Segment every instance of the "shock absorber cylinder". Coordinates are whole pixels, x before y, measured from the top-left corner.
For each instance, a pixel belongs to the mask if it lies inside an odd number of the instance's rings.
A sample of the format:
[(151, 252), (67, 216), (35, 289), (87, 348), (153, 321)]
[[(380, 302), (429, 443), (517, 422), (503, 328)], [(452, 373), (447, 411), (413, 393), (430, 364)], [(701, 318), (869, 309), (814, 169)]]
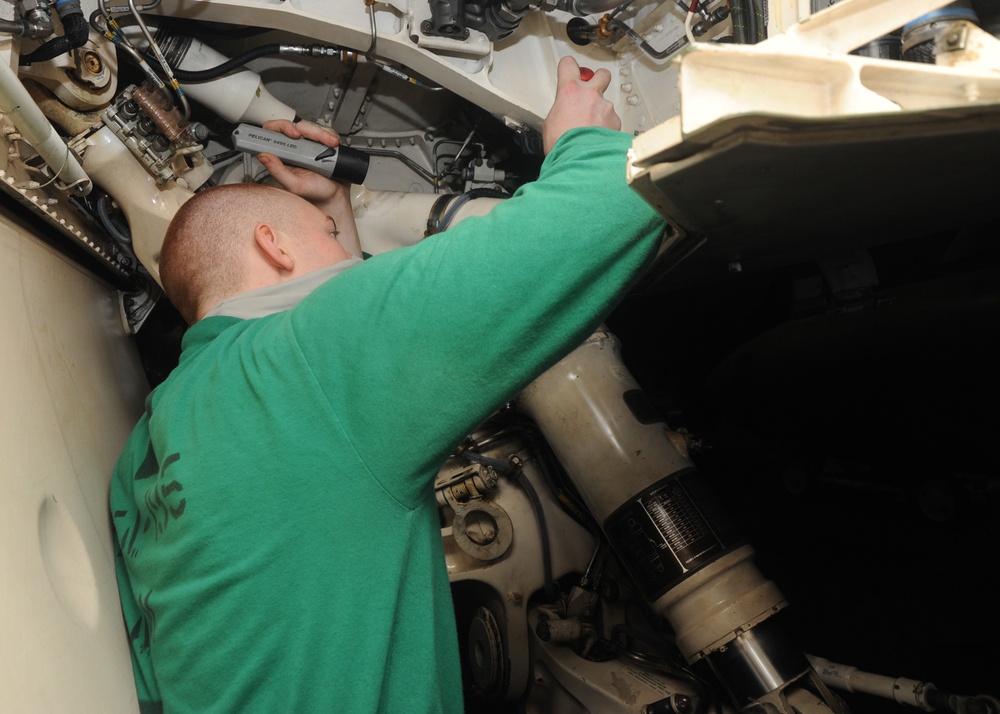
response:
[(537, 423), (623, 564), (655, 611), (667, 618), (675, 632), (677, 645), (689, 663), (702, 662), (712, 669), (740, 708), (767, 697), (804, 678), (815, 679), (804, 655), (783, 632), (780, 614), (788, 603), (776, 585), (761, 574), (753, 559), (754, 553), (686, 453), (684, 444), (649, 407), (638, 385), (621, 360), (618, 339), (601, 330), (531, 384), (518, 396), (518, 406)]

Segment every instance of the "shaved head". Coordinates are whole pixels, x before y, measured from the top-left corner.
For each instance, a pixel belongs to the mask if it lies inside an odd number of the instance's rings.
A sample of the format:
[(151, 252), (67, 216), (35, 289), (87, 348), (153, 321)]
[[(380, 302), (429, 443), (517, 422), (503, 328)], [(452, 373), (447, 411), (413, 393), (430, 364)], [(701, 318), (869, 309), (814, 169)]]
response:
[(281, 189), (255, 184), (224, 184), (198, 193), (181, 206), (169, 224), (160, 253), (160, 275), (163, 287), (168, 297), (189, 324), (193, 324), (203, 312), (209, 310), (224, 299), (241, 291), (245, 282), (249, 252), (254, 242), (254, 231), (257, 224), (266, 223), (288, 230), (295, 228), (299, 198)]

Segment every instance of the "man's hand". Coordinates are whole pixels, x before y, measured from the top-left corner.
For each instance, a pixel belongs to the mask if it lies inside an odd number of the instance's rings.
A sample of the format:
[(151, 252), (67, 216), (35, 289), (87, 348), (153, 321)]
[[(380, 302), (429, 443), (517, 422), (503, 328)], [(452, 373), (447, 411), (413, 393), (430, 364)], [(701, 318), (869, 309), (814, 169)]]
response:
[(611, 103), (602, 96), (610, 85), (612, 75), (606, 69), (599, 69), (588, 82), (581, 78), (581, 70), (577, 62), (571, 57), (566, 56), (559, 61), (557, 72), (557, 88), (555, 100), (542, 126), (543, 145), (545, 154), (550, 152), (560, 137), (567, 131), (574, 128), (589, 126), (597, 126), (620, 130), (621, 122)]
[[(349, 190), (346, 184), (329, 179), (310, 170), (298, 167), (287, 166), (273, 154), (261, 153), (257, 157), (277, 182), (285, 189), (317, 205), (322, 205), (341, 194), (346, 194)], [(337, 147), (340, 143), (339, 137), (335, 132), (308, 121), (292, 122), (288, 120), (271, 120), (264, 123), (263, 128), (273, 131), (278, 131), (293, 139), (305, 138), (332, 147)]]
[[(306, 168), (287, 166), (274, 154), (262, 153), (257, 157), (277, 182), (285, 189), (312, 203), (334, 219), (339, 230), (338, 240), (353, 256), (362, 257), (362, 251), (351, 203), (349, 184), (332, 180)], [(332, 147), (340, 146), (340, 138), (335, 132), (308, 121), (293, 122), (286, 120), (269, 120), (262, 127), (272, 131), (278, 131), (293, 139), (305, 138)]]

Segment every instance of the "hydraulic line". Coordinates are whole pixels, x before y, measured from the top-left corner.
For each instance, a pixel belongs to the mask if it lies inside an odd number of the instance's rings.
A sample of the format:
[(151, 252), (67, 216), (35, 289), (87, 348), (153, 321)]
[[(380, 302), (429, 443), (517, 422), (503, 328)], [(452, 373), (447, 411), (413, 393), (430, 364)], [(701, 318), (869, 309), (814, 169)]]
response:
[(309, 46), (277, 44), (268, 44), (253, 48), (236, 57), (230, 59), (217, 66), (197, 71), (191, 71), (174, 68), (173, 73), (181, 82), (190, 83), (205, 82), (222, 76), (242, 67), (249, 62), (262, 56), (287, 55), (301, 55), (328, 56), (342, 53), (340, 49), (332, 46), (316, 45)]
[(27, 65), (37, 62), (45, 61), (59, 56), (82, 46), (87, 42), (89, 34), (87, 21), (83, 13), (79, 0), (56, 0), (55, 7), (63, 26), (63, 35), (51, 39), (29, 54), (21, 56), (19, 60), (19, 65)]
[(621, 0), (569, 0), (566, 3), (566, 10), (577, 16), (584, 16), (598, 14), (610, 11), (623, 4)]
[(0, 33), (9, 33), (17, 37), (28, 37), (34, 39), (46, 38), (53, 33), (53, 28), (51, 18), (44, 4), (27, 10), (20, 20), (0, 20)]
[(664, 59), (673, 55), (686, 45), (690, 43), (687, 36), (682, 37), (672, 44), (663, 50), (657, 50), (650, 45), (636, 32), (622, 21), (616, 19), (612, 19), (607, 23), (608, 29), (619, 30), (625, 33), (644, 51), (652, 57), (656, 59)]
[(733, 31), (733, 36), (735, 44), (752, 44), (749, 39), (750, 36), (749, 15), (746, 4), (748, 0), (731, 0), (731, 12)]
[(370, 20), (370, 26), (371, 42), (365, 54), (366, 60), (373, 61), (377, 43), (377, 27), (374, 8), (375, 0), (364, 0), (364, 3), (368, 9)]
[[(472, 128), (465, 140), (454, 157), (446, 172), (446, 173), (451, 171), (472, 139), (481, 121), (481, 117)], [(437, 169), (437, 165), (435, 160), (434, 168)]]
[(97, 210), (97, 214), (102, 224), (115, 240), (122, 244), (131, 246), (132, 242), (131, 236), (126, 229), (113, 219), (110, 214), (110, 209), (108, 205), (111, 201), (107, 197), (103, 196), (97, 200), (96, 206)]
[(375, 54), (377, 43), (377, 27), (375, 15), (375, 0), (362, 0), (368, 8), (370, 20), (370, 29), (371, 39), (370, 44), (364, 55), (365, 59), (375, 65), (381, 70), (397, 78), (414, 85), (434, 90), (443, 90), (443, 87), (431, 85), (422, 82), (399, 70), (387, 65), (376, 58)]
[(544, 583), (545, 592), (547, 597), (554, 598), (556, 594), (552, 573), (551, 550), (544, 510), (540, 499), (532, 484), (523, 471), (519, 469), (517, 477), (517, 482), (527, 496), (531, 504), (537, 520), (542, 548)]
[(370, 148), (366, 147), (364, 151), (369, 154), (376, 156), (384, 156), (398, 159), (410, 168), (437, 186), (439, 177), (425, 168), (415, 161), (401, 152), (396, 150), (390, 149)]
[(145, 12), (154, 9), (160, 5), (163, 0), (153, 0), (149, 3), (144, 5), (135, 6), (133, 2), (128, 10), (119, 6), (109, 10), (106, 4), (106, 0), (98, 0), (98, 4), (100, 12), (105, 18), (110, 18), (114, 15), (125, 15), (133, 13), (134, 11)]
[(731, 10), (734, 42), (738, 44), (755, 44), (766, 39), (766, 9), (765, 0), (731, 0)]
[(147, 5), (137, 6), (134, 0), (128, 0), (128, 9), (149, 45), (149, 50), (159, 63), (162, 70), (167, 79), (166, 84), (142, 57), (112, 15), (127, 13), (119, 12), (120, 8), (115, 8), (116, 14), (109, 11), (105, 4), (105, 0), (99, 0), (99, 10), (91, 15), (90, 26), (124, 51), (142, 70), (157, 89), (165, 90), (168, 83), (173, 91), (180, 106), (185, 124), (189, 121), (191, 113), (190, 104), (179, 83), (141, 15), (141, 11), (147, 11), (159, 5), (161, 0), (155, 0)]
[[(141, 14), (135, 3), (135, 0), (128, 0), (128, 6), (147, 41), (149, 47), (153, 52), (167, 78), (168, 83), (174, 91), (183, 112), (183, 123), (187, 124), (191, 115), (191, 108), (186, 96), (181, 88), (161, 50), (155, 41), (148, 27), (142, 18)], [(103, 8), (103, 1), (101, 7)]]
[(114, 19), (106, 17), (98, 10), (90, 16), (90, 25), (94, 30), (113, 43), (127, 54), (143, 72), (146, 76), (158, 89), (165, 90), (166, 86), (150, 65), (145, 60), (142, 56), (121, 32), (117, 23)]
[(461, 208), (469, 201), (478, 198), (485, 198), (506, 199), (510, 197), (504, 192), (486, 188), (477, 188), (464, 193), (451, 204), (445, 213), (436, 231), (440, 232), (446, 230)]
[(619, 14), (628, 8), (635, 0), (627, 0), (620, 4), (612, 10), (609, 14), (609, 18), (613, 19)]

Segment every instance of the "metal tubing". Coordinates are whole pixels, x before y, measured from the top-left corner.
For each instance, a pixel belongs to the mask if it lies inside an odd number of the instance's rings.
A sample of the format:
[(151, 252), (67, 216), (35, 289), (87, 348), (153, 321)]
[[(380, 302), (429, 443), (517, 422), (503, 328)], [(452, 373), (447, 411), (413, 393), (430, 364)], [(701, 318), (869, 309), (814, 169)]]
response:
[(26, 142), (30, 144), (68, 189), (79, 195), (88, 195), (92, 189), (92, 183), (75, 156), (42, 112), (11, 68), (6, 63), (0, 62), (0, 112), (8, 116)]
[(19, 37), (25, 34), (25, 25), (21, 22), (13, 20), (0, 19), (0, 33), (9, 33), (15, 36)]
[(577, 16), (584, 16), (607, 12), (622, 4), (622, 0), (570, 0), (566, 3), (568, 11)]

